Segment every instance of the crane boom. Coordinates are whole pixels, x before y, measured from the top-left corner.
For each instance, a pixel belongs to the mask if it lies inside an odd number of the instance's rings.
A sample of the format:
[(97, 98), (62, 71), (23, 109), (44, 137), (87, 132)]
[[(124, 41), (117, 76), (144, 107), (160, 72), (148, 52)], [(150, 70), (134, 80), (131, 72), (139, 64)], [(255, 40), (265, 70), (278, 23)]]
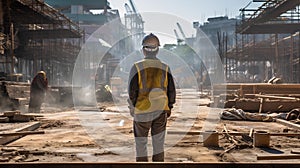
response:
[(175, 28), (174, 31), (174, 32), (177, 39), (178, 41), (180, 39), (178, 34)]
[(132, 0), (129, 0), (130, 4), (131, 4), (132, 10), (134, 13), (138, 13), (137, 12), (136, 8)]
[(178, 22), (176, 23), (184, 39), (186, 39), (186, 37), (180, 24)]
[(128, 14), (132, 13), (132, 11), (130, 7), (126, 2), (125, 5), (124, 5), (127, 13), (130, 13)]
[(174, 32), (176, 36), (177, 40), (177, 44), (179, 45), (183, 44), (184, 40), (180, 38), (175, 28), (174, 31)]

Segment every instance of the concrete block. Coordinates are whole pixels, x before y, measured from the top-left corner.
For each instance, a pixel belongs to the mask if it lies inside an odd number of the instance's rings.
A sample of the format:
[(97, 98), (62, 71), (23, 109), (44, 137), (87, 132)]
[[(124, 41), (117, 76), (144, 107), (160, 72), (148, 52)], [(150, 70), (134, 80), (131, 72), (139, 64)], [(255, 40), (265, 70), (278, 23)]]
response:
[(203, 137), (203, 145), (206, 147), (219, 147), (219, 139), (218, 132), (216, 131), (206, 131), (202, 133)]
[(270, 143), (270, 135), (268, 131), (255, 131), (254, 136), (253, 143), (255, 148), (256, 147), (269, 147)]

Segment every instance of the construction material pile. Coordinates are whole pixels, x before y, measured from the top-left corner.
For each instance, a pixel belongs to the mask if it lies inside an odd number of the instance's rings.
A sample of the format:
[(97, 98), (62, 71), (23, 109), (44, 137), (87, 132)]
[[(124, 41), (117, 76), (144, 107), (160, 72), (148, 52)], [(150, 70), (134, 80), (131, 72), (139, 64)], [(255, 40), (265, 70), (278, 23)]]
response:
[(300, 107), (300, 84), (280, 84), (258, 83), (237, 83), (235, 84), (231, 83), (227, 84), (214, 85), (213, 89), (214, 103), (216, 105), (219, 107), (241, 109), (248, 112), (270, 113), (275, 112), (288, 112), (292, 110)]

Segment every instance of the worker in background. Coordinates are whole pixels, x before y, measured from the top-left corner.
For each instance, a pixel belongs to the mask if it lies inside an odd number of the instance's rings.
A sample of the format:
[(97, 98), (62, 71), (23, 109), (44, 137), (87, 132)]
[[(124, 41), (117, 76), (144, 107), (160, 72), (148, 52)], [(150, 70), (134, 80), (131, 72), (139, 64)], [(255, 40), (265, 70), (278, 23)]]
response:
[(48, 81), (46, 75), (47, 74), (43, 71), (39, 71), (32, 81), (31, 84), (30, 91), (30, 95), (29, 108), (28, 112), (40, 112), (40, 109), (42, 104), (44, 100), (45, 95), (48, 88)]
[(129, 100), (128, 98), (130, 113), (134, 118), (133, 125), (136, 149), (136, 161), (140, 162), (144, 162), (148, 161), (148, 154), (147, 147), (149, 130), (151, 130), (152, 143), (153, 149), (152, 161), (157, 162), (164, 162), (164, 145), (167, 119), (171, 114), (171, 110), (175, 101), (176, 92), (172, 75), (169, 66), (159, 60), (156, 56), (158, 53), (160, 44), (158, 37), (151, 33), (151, 34), (145, 36), (142, 42), (142, 51), (145, 57), (144, 59), (135, 63), (134, 64), (131, 69), (128, 83)]

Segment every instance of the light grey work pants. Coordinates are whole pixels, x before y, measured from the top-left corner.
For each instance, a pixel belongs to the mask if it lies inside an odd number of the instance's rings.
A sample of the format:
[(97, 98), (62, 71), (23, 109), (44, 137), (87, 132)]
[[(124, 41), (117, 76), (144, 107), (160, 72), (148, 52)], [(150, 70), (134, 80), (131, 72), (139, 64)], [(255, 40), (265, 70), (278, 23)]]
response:
[(139, 162), (147, 162), (148, 160), (148, 149), (147, 151), (148, 135), (149, 131), (151, 128), (152, 145), (153, 149), (152, 160), (154, 162), (163, 162), (164, 160), (164, 147), (165, 135), (167, 118), (167, 114), (164, 112), (159, 111), (161, 112), (156, 112), (144, 114), (141, 114), (135, 115), (134, 124), (134, 132), (136, 148), (136, 161)]

